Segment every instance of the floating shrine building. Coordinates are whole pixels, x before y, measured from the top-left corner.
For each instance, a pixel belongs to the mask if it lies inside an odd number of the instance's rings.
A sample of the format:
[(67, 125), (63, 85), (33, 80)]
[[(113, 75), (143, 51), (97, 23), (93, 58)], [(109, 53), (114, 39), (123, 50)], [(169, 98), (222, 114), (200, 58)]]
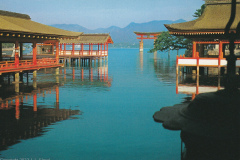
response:
[(62, 39), (60, 41), (60, 51), (59, 55), (60, 59), (64, 59), (64, 61), (67, 59), (78, 59), (79, 61), (82, 59), (87, 59), (91, 60), (94, 59), (107, 58), (108, 56), (108, 46), (109, 44), (113, 44), (113, 41), (110, 35), (108, 34), (83, 34), (74, 39), (66, 39), (68, 38)]
[[(74, 58), (83, 59), (107, 57), (108, 55), (108, 44), (113, 42), (109, 34), (84, 34), (81, 32), (76, 32), (68, 31), (49, 26), (32, 21), (29, 15), (5, 11), (0, 11), (0, 75), (7, 73), (15, 73), (15, 83), (19, 83), (19, 73), (27, 72), (33, 72), (33, 77), (35, 80), (37, 70), (44, 68), (56, 68), (56, 74), (60, 73), (59, 72), (59, 67), (63, 66), (63, 64), (59, 63), (59, 58), (63, 59), (68, 58), (72, 59)], [(13, 43), (15, 47), (13, 50), (13, 57), (6, 56), (3, 52), (3, 43)], [(32, 52), (29, 54), (23, 54), (23, 43), (30, 43), (32, 47)], [(66, 46), (71, 45), (71, 51)]]
[[(28, 15), (10, 12), (4, 11), (0, 11), (0, 70), (0, 74), (4, 73), (15, 72), (21, 72), (31, 70), (36, 70), (44, 68), (60, 67), (59, 60), (59, 39), (64, 38), (76, 38), (83, 33), (78, 32), (64, 31), (66, 30), (59, 29), (45, 25), (32, 21)], [(2, 43), (15, 43), (15, 48), (14, 52), (15, 52), (13, 61), (5, 60), (3, 61)], [(46, 45), (52, 45), (55, 49), (55, 53), (52, 52), (52, 58), (38, 58), (39, 54), (37, 52), (37, 44)], [(25, 58), (23, 54), (23, 43), (32, 43), (32, 54), (30, 58)]]
[[(206, 0), (206, 7), (201, 17), (195, 20), (187, 22), (168, 25), (164, 26), (169, 30), (170, 34), (178, 36), (183, 36), (192, 39), (192, 57), (177, 57), (177, 74), (178, 72), (178, 66), (192, 66), (197, 67), (197, 74), (199, 74), (199, 67), (217, 67), (219, 73), (221, 68), (225, 68), (227, 66), (227, 62), (226, 58), (229, 54), (229, 41), (224, 34), (225, 34), (225, 29), (227, 25), (231, 15), (231, 0)], [(240, 22), (240, 0), (237, 0), (236, 9), (236, 16), (232, 25), (229, 32), (236, 32), (238, 23)], [(236, 67), (240, 67), (240, 38), (235, 40), (235, 53), (238, 58), (236, 62)]]

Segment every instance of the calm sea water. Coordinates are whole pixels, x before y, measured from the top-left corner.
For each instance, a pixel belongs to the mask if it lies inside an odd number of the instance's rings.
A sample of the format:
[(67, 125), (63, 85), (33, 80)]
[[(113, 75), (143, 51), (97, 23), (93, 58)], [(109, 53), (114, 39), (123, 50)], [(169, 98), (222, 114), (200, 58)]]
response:
[[(14, 99), (12, 103), (13, 109), (1, 109), (1, 115), (6, 115), (0, 120), (6, 122), (3, 133), (1, 131), (2, 145), (0, 155), (1, 158), (11, 159), (16, 158), (37, 159), (66, 160), (70, 159), (89, 160), (152, 160), (156, 159), (173, 160), (181, 160), (181, 140), (179, 131), (171, 131), (164, 129), (160, 123), (155, 123), (152, 117), (154, 113), (164, 106), (170, 106), (185, 101), (187, 95), (181, 94), (176, 94), (176, 83), (175, 68), (176, 52), (172, 52), (170, 57), (165, 53), (158, 53), (156, 61), (152, 53), (147, 53), (147, 48), (142, 55), (137, 49), (110, 49), (108, 63), (105, 63), (99, 67), (95, 66), (91, 67), (68, 66), (61, 68), (59, 76), (53, 75), (54, 70), (39, 71), (37, 80), (38, 88), (35, 92), (35, 100), (33, 94), (23, 97), (20, 107), (20, 118), (16, 120), (16, 111)], [(31, 88), (33, 82), (30, 77), (27, 82), (26, 75), (24, 75), (24, 82), (20, 88), (20, 92), (27, 92), (25, 88)], [(11, 135), (9, 134), (14, 134), (15, 140), (6, 145), (6, 141), (10, 141)], [(37, 102), (37, 111), (33, 112), (33, 107), (34, 101)], [(59, 104), (55, 102), (58, 97), (58, 88), (59, 90)], [(181, 54), (185, 51), (180, 51)]]

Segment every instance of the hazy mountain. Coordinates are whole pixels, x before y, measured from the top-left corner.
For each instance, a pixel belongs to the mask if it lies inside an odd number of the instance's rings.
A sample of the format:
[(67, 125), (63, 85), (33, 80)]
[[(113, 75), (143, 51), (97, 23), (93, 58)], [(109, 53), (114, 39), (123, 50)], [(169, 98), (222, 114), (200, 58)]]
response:
[[(164, 24), (178, 23), (185, 22), (185, 20), (181, 19), (180, 19), (176, 21), (165, 20), (146, 22), (148, 23), (136, 23), (132, 22), (127, 26), (123, 28), (118, 27), (116, 26), (112, 26), (108, 28), (100, 28), (93, 30), (91, 30), (77, 24), (55, 24), (50, 26), (56, 27), (62, 29), (79, 32), (90, 33), (110, 33), (111, 36), (115, 44), (111, 47), (138, 47), (140, 41), (136, 39), (136, 35), (133, 33), (134, 31), (145, 32), (159, 32), (168, 30), (164, 27)], [(152, 46), (153, 42), (152, 40), (145, 40), (144, 43), (145, 46)]]

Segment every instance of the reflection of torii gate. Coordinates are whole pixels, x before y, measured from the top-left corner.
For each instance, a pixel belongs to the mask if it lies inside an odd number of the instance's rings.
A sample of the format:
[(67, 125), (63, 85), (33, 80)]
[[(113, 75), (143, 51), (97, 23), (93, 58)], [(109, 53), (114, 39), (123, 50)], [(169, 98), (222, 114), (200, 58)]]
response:
[(143, 39), (154, 39), (154, 41), (158, 38), (156, 37), (162, 33), (160, 32), (134, 32), (137, 36), (141, 36), (136, 38), (142, 40), (138, 43), (140, 43), (139, 47), (140, 46), (139, 50), (142, 51), (143, 51)]

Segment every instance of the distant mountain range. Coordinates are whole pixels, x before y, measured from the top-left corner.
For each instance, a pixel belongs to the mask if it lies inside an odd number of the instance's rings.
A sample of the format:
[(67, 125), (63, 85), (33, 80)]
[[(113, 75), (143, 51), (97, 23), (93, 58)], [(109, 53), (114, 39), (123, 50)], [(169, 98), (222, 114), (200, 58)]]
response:
[[(123, 28), (118, 27), (116, 26), (112, 26), (108, 28), (100, 28), (93, 30), (88, 29), (80, 25), (76, 24), (57, 24), (51, 25), (51, 26), (62, 29), (72, 31), (88, 33), (110, 33), (111, 36), (114, 42), (114, 44), (109, 46), (109, 47), (120, 48), (138, 48), (139, 46), (139, 40), (136, 39), (136, 34), (135, 36), (134, 31), (143, 32), (159, 32), (168, 30), (164, 27), (164, 24), (168, 24), (186, 22), (185, 20), (181, 19), (174, 21), (166, 20), (152, 21), (145, 23), (136, 23), (132, 22), (127, 26)], [(152, 47), (153, 45), (153, 40), (145, 40), (144, 43), (144, 47)]]

